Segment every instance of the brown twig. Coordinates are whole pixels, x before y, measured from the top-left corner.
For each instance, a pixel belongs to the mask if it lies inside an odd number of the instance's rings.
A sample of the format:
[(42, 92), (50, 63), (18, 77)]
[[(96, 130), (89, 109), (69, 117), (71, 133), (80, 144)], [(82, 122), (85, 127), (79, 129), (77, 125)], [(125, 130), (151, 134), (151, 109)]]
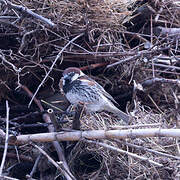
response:
[(133, 60), (134, 61), (139, 58), (142, 57), (147, 57), (145, 56), (160, 52), (164, 50), (166, 50), (170, 48), (168, 47), (164, 47), (166, 48), (162, 48), (154, 50), (155, 49), (149, 50), (145, 50), (139, 51), (135, 53), (136, 55), (123, 59), (120, 61), (116, 62), (112, 64), (107, 65), (107, 69), (108, 68), (121, 64), (126, 62), (126, 63)]
[[(22, 160), (23, 161), (28, 161), (33, 162), (33, 159), (31, 157), (23, 155), (19, 155), (18, 159)], [(7, 153), (6, 157), (9, 158), (17, 159), (17, 154), (13, 153)], [(1, 156), (1, 151), (0, 154)], [(8, 147), (8, 149), (9, 149), (9, 148)]]
[(99, 63), (93, 64), (86, 66), (84, 66), (80, 68), (82, 71), (90, 69), (94, 69), (98, 67), (103, 67), (109, 64), (109, 62), (105, 62), (103, 63)]
[[(22, 84), (18, 85), (30, 96), (28, 97), (33, 97), (33, 93), (24, 85), (20, 85)], [(39, 108), (42, 113), (44, 110), (43, 106), (42, 108), (41, 102), (37, 99), (35, 98), (33, 99), (36, 104)]]

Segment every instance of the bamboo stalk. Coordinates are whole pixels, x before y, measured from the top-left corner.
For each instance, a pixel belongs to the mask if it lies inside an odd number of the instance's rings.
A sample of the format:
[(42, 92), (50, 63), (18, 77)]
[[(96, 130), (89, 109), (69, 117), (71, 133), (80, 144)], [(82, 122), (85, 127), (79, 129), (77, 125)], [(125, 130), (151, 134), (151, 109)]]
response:
[(90, 139), (104, 139), (115, 138), (119, 139), (132, 138), (136, 138), (155, 137), (176, 137), (174, 138), (180, 137), (180, 129), (166, 129), (156, 128), (153, 128), (149, 129), (139, 129), (119, 130), (110, 130), (108, 131), (104, 130), (100, 130), (80, 131), (69, 131), (46, 133), (35, 134), (25, 135), (20, 135), (15, 138), (14, 136), (10, 137), (9, 141), (12, 143), (21, 144), (32, 142), (43, 142), (62, 141), (77, 141), (83, 139), (81, 138)]

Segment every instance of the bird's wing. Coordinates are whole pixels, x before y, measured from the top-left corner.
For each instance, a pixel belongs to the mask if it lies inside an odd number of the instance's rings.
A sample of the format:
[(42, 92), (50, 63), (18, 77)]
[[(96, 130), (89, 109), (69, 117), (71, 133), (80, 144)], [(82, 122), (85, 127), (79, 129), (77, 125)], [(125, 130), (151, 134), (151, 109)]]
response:
[(78, 78), (81, 82), (81, 84), (87, 86), (85, 85), (90, 86), (96, 86), (96, 82), (92, 79), (86, 75), (82, 76), (81, 76)]
[(117, 105), (119, 105), (109, 93), (105, 91), (105, 90), (102, 86), (97, 83), (96, 83), (98, 87), (102, 92), (105, 97)]
[(84, 85), (90, 86), (94, 86), (101, 92), (102, 92), (103, 95), (108, 99), (114, 103), (118, 105), (118, 104), (111, 95), (107, 92), (106, 92), (104, 88), (94, 80), (89, 77), (86, 75), (84, 76), (82, 76), (78, 79), (81, 80), (81, 84)]

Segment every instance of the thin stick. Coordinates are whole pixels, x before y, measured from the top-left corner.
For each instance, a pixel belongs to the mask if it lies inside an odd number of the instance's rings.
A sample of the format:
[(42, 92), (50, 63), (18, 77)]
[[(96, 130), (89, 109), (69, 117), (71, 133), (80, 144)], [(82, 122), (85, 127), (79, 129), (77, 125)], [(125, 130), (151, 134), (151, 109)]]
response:
[(134, 148), (145, 151), (152, 153), (157, 155), (166, 157), (174, 159), (180, 160), (180, 157), (178, 156), (173, 156), (173, 155), (162, 152), (161, 152), (151, 149), (141, 146), (133, 144), (120, 140), (116, 140), (118, 139), (114, 140), (112, 140), (118, 143), (120, 143), (128, 146)]
[(40, 154), (36, 159), (32, 170), (29, 176), (29, 178), (32, 178), (33, 174), (35, 173), (39, 162), (42, 156), (42, 154)]
[[(64, 175), (65, 176), (67, 180), (71, 180), (72, 179), (71, 177), (73, 176), (70, 171), (67, 163), (65, 158), (63, 150), (60, 144), (58, 143), (60, 142), (54, 141), (52, 143), (56, 150), (59, 158), (59, 160), (63, 162), (63, 166), (66, 171), (63, 171)], [(49, 114), (45, 113), (44, 115), (43, 113), (43, 120), (48, 124), (50, 124), (52, 122), (50, 118)], [(34, 101), (40, 105), (38, 105), (40, 108), (41, 112), (45, 111), (44, 110), (44, 109), (41, 104), (39, 100), (36, 100), (36, 98), (34, 98)], [(25, 90), (31, 98), (33, 95), (31, 91), (26, 87), (24, 90)], [(54, 127), (53, 125), (49, 125), (48, 128), (49, 132), (54, 132)], [(67, 171), (68, 173), (65, 172)], [(70, 173), (70, 177), (69, 175)]]
[(141, 124), (131, 125), (125, 126), (121, 126), (115, 125), (109, 127), (112, 129), (123, 129), (136, 128), (149, 127), (160, 126), (163, 124), (159, 123), (155, 123), (151, 124)]
[[(85, 33), (82, 33), (80, 34), (67, 43), (58, 54), (55, 59), (48, 72), (45, 76), (43, 80), (41, 82), (34, 94), (28, 106), (29, 108), (33, 100), (37, 94), (39, 90), (44, 83), (47, 78), (52, 70), (57, 61), (60, 57), (64, 50), (73, 42), (84, 34)], [(62, 64), (62, 61), (61, 62)]]
[(0, 178), (3, 178), (0, 180), (20, 180), (18, 179), (6, 176), (0, 176)]
[[(29, 97), (33, 97), (33, 93), (24, 85), (19, 84), (20, 87), (26, 92), (27, 92), (27, 93)], [(42, 113), (44, 110), (42, 106), (41, 103), (38, 99), (34, 98), (34, 101), (41, 111)]]
[(135, 53), (134, 56), (132, 54), (131, 56), (126, 58), (114, 63), (107, 65), (107, 68), (110, 68), (114, 66), (119, 65), (126, 62), (134, 61), (139, 58), (144, 57), (146, 57), (148, 55), (160, 52), (166, 49), (169, 49), (167, 48), (160, 48), (162, 49), (158, 49), (154, 50), (155, 49), (151, 50), (143, 50)]
[(160, 113), (164, 114), (164, 113), (158, 106), (151, 96), (148, 94), (149, 99), (150, 99), (157, 109)]
[(138, 159), (142, 161), (144, 161), (157, 166), (159, 167), (163, 167), (163, 165), (147, 158), (147, 157), (140, 156), (136, 154), (129, 152), (123, 150), (107, 144), (103, 143), (90, 140), (85, 140), (86, 142), (99, 145), (108, 149), (119, 152), (120, 153), (122, 153), (132, 157)]
[(67, 171), (65, 167), (64, 169), (62, 165), (62, 167), (58, 166), (63, 164), (63, 162), (62, 161), (57, 163), (57, 162), (54, 161), (43, 149), (38, 146), (34, 144), (33, 146), (39, 150), (42, 154), (46, 156), (51, 163), (59, 170), (61, 170), (59, 171), (63, 173), (64, 170), (69, 176), (69, 180), (71, 178), (72, 180), (76, 180), (75, 179), (69, 172), (70, 171)]
[(18, 5), (12, 3), (7, 0), (0, 0), (0, 2), (3, 2), (4, 3), (11, 8), (19, 11), (19, 12), (27, 14), (32, 17), (38, 19), (52, 27), (56, 26), (55, 25), (51, 20), (46, 18), (42, 16), (37, 14), (38, 13), (35, 13), (26, 7), (25, 7)]
[(145, 80), (142, 84), (143, 88), (145, 86), (149, 86), (154, 84), (157, 83), (164, 83), (175, 84), (180, 85), (180, 80), (178, 79), (173, 79), (159, 78), (150, 78), (152, 79)]
[[(47, 157), (50, 162), (58, 169), (61, 171), (62, 171), (61, 167), (46, 153), (43, 149), (38, 146), (34, 144), (33, 146), (39, 150), (43, 155)], [(59, 162), (59, 164), (62, 164), (64, 162)]]
[(6, 135), (2, 129), (0, 129), (0, 136), (3, 138), (5, 138), (5, 134)]
[(65, 112), (63, 110), (45, 101), (44, 100), (40, 100), (41, 102), (57, 110), (61, 112)]
[(5, 144), (4, 151), (2, 160), (0, 168), (0, 175), (1, 177), (2, 173), (6, 157), (8, 147), (8, 143), (9, 131), (9, 113), (10, 107), (9, 109), (8, 101), (6, 101), (6, 129)]
[[(72, 176), (73, 178), (74, 179), (75, 179), (70, 171), (69, 167), (67, 163), (66, 159), (64, 155), (63, 149), (59, 143), (59, 141), (58, 143), (55, 139), (53, 142), (52, 140), (52, 143), (56, 150), (60, 161), (63, 162), (62, 167), (63, 165), (63, 169), (62, 171), (67, 180), (72, 180)], [(44, 121), (47, 123), (51, 123), (51, 121), (50, 117), (46, 112), (43, 116)], [(54, 127), (55, 126), (52, 125), (48, 126), (49, 132), (53, 132), (52, 133), (54, 132)]]
[[(159, 11), (157, 15), (156, 15), (154, 19), (156, 23), (158, 20), (160, 15), (163, 11), (163, 6), (161, 6)], [(164, 0), (162, 0), (162, 2), (160, 3), (164, 4)]]
[[(12, 66), (13, 69), (17, 74), (21, 72), (21, 68), (18, 68), (12, 63), (7, 60), (6, 59), (4, 56), (5, 55), (0, 55), (1, 60), (11, 66)], [(0, 51), (1, 53), (3, 52), (1, 51)], [(2, 0), (0, 0), (0, 1), (1, 1)]]

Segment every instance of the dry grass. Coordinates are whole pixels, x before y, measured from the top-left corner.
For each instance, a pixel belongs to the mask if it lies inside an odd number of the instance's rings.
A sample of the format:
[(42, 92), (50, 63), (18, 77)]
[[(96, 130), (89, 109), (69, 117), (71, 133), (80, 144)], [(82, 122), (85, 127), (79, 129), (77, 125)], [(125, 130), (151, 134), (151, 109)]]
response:
[[(20, 103), (17, 99), (13, 99), (9, 94), (17, 88), (19, 83), (25, 85), (34, 92), (42, 81), (44, 77), (48, 72), (57, 55), (69, 41), (78, 35), (83, 32), (84, 35), (68, 46), (63, 52), (40, 90), (38, 95), (44, 94), (49, 95), (54, 89), (58, 91), (58, 85), (61, 73), (66, 67), (73, 66), (81, 67), (89, 75), (101, 84), (116, 97), (121, 95), (121, 91), (126, 93), (131, 90), (131, 100), (126, 108), (133, 117), (132, 125), (143, 124), (152, 124), (157, 123), (159, 128), (179, 128), (179, 107), (180, 95), (179, 84), (171, 83), (154, 83), (149, 86), (143, 86), (143, 91), (138, 90), (132, 91), (135, 83), (143, 85), (146, 80), (155, 77), (169, 79), (178, 80), (180, 75), (179, 58), (180, 58), (179, 43), (179, 34), (175, 35), (170, 34), (162, 35), (159, 31), (158, 26), (169, 28), (180, 28), (180, 6), (178, 1), (149, 1), (145, 4), (141, 1), (100, 0), (82, 1), (59, 0), (49, 1), (45, 0), (33, 1), (29, 1), (21, 1), (21, 5), (25, 6), (38, 14), (50, 19), (57, 25), (53, 28), (38, 20), (14, 10), (3, 7), (2, 15), (8, 15), (14, 17), (7, 20), (1, 24), (2, 35), (6, 36), (10, 39), (1, 39), (0, 52), (1, 63), (0, 66), (0, 100), (9, 99), (12, 104), (16, 104)], [(179, 162), (176, 158), (158, 155), (156, 151), (175, 156), (179, 156), (179, 139), (161, 137), (155, 138), (130, 138), (125, 141), (106, 140), (102, 141), (107, 144), (148, 158), (165, 166), (163, 167), (157, 167), (146, 162), (135, 159), (126, 154), (122, 154), (87, 142), (83, 140), (76, 145), (68, 159), (71, 169), (79, 179), (135, 179), (139, 180), (144, 179), (178, 179)], [(81, 130), (102, 129), (109, 129), (113, 126), (122, 126), (121, 122), (114, 117), (104, 112), (96, 114), (81, 117)], [(81, 165), (81, 172), (77, 171), (76, 163), (79, 163), (80, 155), (84, 155), (85, 161), (88, 160), (86, 153), (93, 154), (89, 158), (97, 157), (98, 161), (92, 160), (96, 163), (97, 168), (90, 171), (89, 173), (82, 170), (86, 166)], [(139, 13), (143, 13), (142, 17), (136, 19)], [(154, 154), (146, 149), (155, 150)], [(117, 99), (121, 104), (121, 98)], [(106, 68), (108, 63), (110, 68)], [(16, 1), (11, 1), (16, 4)]]
[[(110, 177), (114, 179), (123, 179), (128, 178), (133, 179), (135, 178), (140, 179), (147, 178), (170, 179), (177, 174), (172, 175), (172, 172), (175, 171), (178, 164), (178, 160), (173, 157), (178, 157), (178, 145), (176, 139), (172, 138), (165, 137), (141, 138), (132, 137), (126, 140), (118, 141), (112, 139), (100, 141), (111, 146), (125, 150), (128, 152), (131, 152), (140, 156), (145, 157), (158, 163), (163, 164), (163, 167), (157, 167), (152, 164), (145, 162), (122, 153), (122, 154), (103, 147), (99, 145), (88, 143), (84, 140), (78, 142), (72, 152), (70, 158), (69, 156), (70, 161), (69, 161), (71, 169), (76, 172), (76, 175), (81, 179), (90, 179), (93, 175), (97, 179), (105, 179)], [(161, 114), (152, 112), (151, 108), (145, 107), (141, 105), (137, 101), (137, 106), (132, 113), (134, 118), (131, 125), (136, 125), (135, 129), (137, 129), (139, 124), (139, 130), (142, 124), (147, 125), (146, 129), (152, 128), (152, 126), (148, 126), (148, 124), (154, 124), (154, 127), (165, 128), (170, 128), (174, 122), (169, 122), (166, 113)], [(118, 119), (103, 112), (92, 115), (84, 115), (81, 119), (81, 130), (103, 130), (101, 129), (108, 130), (112, 128), (121, 127), (122, 129), (126, 129)], [(88, 164), (90, 158), (96, 167), (99, 161), (100, 167), (93, 171), (89, 170), (88, 167), (94, 165)], [(77, 163), (81, 163), (79, 164), (79, 172), (77, 172)], [(157, 154), (157, 152), (161, 152), (162, 154)], [(172, 155), (172, 157), (168, 157), (168, 155)]]

